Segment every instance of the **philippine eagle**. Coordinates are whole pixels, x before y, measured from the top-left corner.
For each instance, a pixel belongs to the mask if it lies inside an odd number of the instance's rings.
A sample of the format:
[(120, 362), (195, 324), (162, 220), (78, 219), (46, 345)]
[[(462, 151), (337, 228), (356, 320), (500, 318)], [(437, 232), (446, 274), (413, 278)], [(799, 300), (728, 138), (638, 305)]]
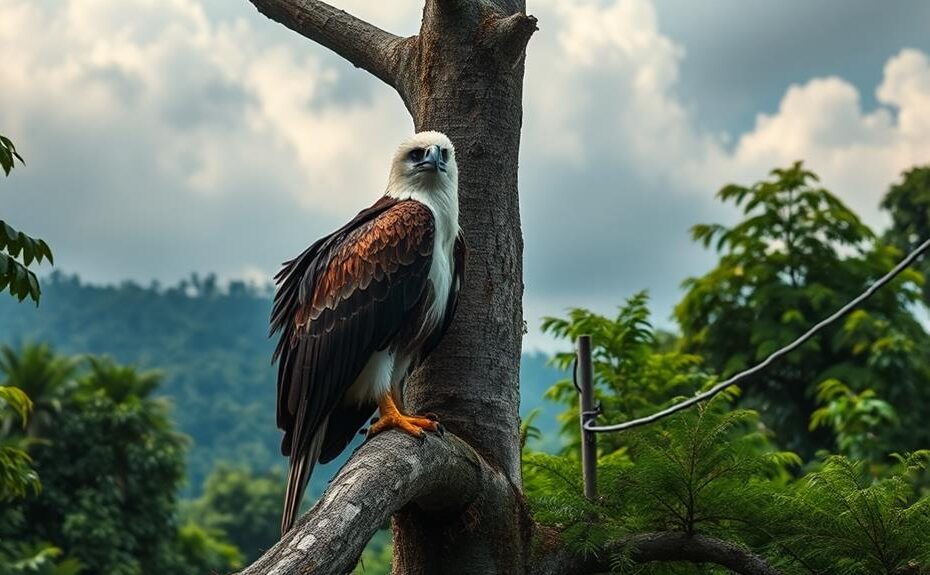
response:
[(446, 135), (430, 131), (416, 134), (401, 144), (393, 158), (386, 194), (344, 226), (315, 242), (296, 258), (285, 263), (275, 278), (277, 286), (271, 318), (271, 334), (281, 333), (272, 360), (277, 363), (277, 424), (284, 432), (281, 450), (290, 459), (281, 529), (283, 534), (291, 529), (314, 464), (334, 459), (378, 408), (381, 417), (369, 428), (369, 436), (394, 427), (415, 436), (441, 429), (435, 418), (405, 415), (399, 406), (404, 376), (436, 346), (452, 320), (464, 269), (464, 244), (458, 222), (458, 175), (454, 147)]

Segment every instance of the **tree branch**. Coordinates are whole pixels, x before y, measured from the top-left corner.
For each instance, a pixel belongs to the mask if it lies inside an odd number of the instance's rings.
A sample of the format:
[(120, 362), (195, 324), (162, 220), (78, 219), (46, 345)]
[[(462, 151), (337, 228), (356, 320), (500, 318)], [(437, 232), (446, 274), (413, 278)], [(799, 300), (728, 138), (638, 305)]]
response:
[(509, 492), (510, 486), (503, 474), (491, 469), (473, 449), (455, 435), (447, 433), (441, 437), (429, 433), (422, 441), (393, 430), (379, 435), (361, 446), (332, 481), (322, 497), (277, 544), (252, 565), (243, 570), (240, 575), (293, 575), (312, 572), (316, 575), (341, 575), (352, 570), (368, 541), (393, 513), (409, 505), (429, 512), (464, 509), (478, 499), (487, 497), (487, 491)]
[(405, 40), (319, 0), (250, 0), (260, 13), (333, 51), (358, 67), (366, 70), (391, 86), (396, 86), (399, 51)]
[(505, 17), (491, 17), (484, 27), (481, 41), (495, 51), (505, 66), (513, 66), (520, 62), (525, 52), (526, 47), (532, 35), (538, 30), (537, 19), (533, 16), (518, 12)]
[[(683, 561), (697, 563), (711, 563), (719, 565), (741, 575), (781, 575), (780, 571), (770, 565), (762, 558), (751, 551), (733, 543), (701, 534), (690, 535), (680, 532), (657, 532), (631, 536), (610, 546), (614, 552), (627, 551), (631, 560), (636, 563)], [(529, 569), (530, 575), (584, 575), (610, 570), (610, 551), (598, 557), (583, 557), (570, 553), (551, 531), (543, 531), (544, 544), (552, 551), (540, 557)]]

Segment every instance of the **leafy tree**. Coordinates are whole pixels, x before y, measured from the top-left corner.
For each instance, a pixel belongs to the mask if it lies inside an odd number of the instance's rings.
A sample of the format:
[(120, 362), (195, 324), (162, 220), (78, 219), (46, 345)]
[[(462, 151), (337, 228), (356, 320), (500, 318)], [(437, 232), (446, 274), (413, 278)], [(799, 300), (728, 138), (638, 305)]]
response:
[[(732, 396), (723, 395), (706, 404), (639, 431), (630, 433), (629, 450), (601, 457), (598, 463), (599, 500), (585, 500), (577, 463), (566, 457), (532, 454), (526, 457), (527, 492), (536, 520), (548, 525), (558, 525), (566, 543), (578, 554), (608, 556), (612, 570), (621, 571), (632, 567), (630, 542), (637, 534), (678, 532), (692, 536), (701, 533), (765, 550), (769, 536), (754, 527), (766, 525), (765, 515), (776, 494), (784, 490), (789, 477), (788, 468), (801, 463), (795, 454), (775, 451), (757, 424), (757, 416), (753, 411), (729, 409)], [(658, 573), (673, 572), (661, 568)]]
[[(45, 241), (33, 238), (15, 229), (0, 218), (0, 292), (7, 291), (21, 301), (28, 296), (38, 304), (41, 293), (40, 285), (33, 271), (28, 269), (33, 262), (41, 263), (45, 259), (53, 264), (53, 256), (50, 248)], [(9, 139), (0, 134), (0, 167), (8, 177), (17, 160), (23, 164), (23, 159)]]
[(927, 451), (896, 457), (898, 462), (884, 478), (876, 479), (866, 463), (831, 455), (808, 466), (812, 471), (795, 480), (793, 476), (802, 463), (795, 453), (775, 451), (755, 412), (731, 408), (736, 395), (723, 395), (707, 403), (631, 433), (628, 449), (600, 457), (598, 464), (598, 499), (586, 500), (577, 459), (529, 452), (524, 457), (525, 490), (535, 519), (546, 529), (558, 529), (560, 539), (577, 555), (596, 558), (612, 572), (654, 574), (723, 573), (728, 571), (663, 563), (637, 565), (637, 541), (658, 535), (683, 534), (689, 539), (708, 536), (744, 553), (751, 553), (786, 574), (893, 575), (926, 573), (930, 567), (930, 496), (920, 494), (918, 477), (930, 457)]
[[(3, 376), (3, 383), (0, 387), (0, 503), (4, 504), (0, 509), (0, 524), (13, 531), (23, 528), (24, 518), (21, 510), (10, 505), (15, 501), (40, 492), (41, 485), (27, 449), (37, 442), (32, 438), (12, 433), (14, 422), (18, 419), (25, 430), (34, 405), (22, 388), (10, 384), (23, 384), (19, 379), (11, 374), (11, 366), (18, 363), (9, 361), (8, 348), (4, 348), (0, 357), (0, 372)], [(46, 543), (12, 542), (0, 538), (0, 575), (27, 573), (42, 575), (74, 575), (80, 572), (82, 566), (76, 559), (62, 556), (62, 550)]]
[(214, 533), (195, 523), (188, 522), (181, 527), (178, 534), (178, 555), (174, 558), (176, 573), (187, 575), (200, 575), (206, 573), (227, 573), (231, 569), (236, 569), (242, 566), (243, 559), (242, 552), (234, 545), (230, 543), (220, 534)]
[(792, 550), (808, 572), (842, 575), (894, 575), (927, 573), (930, 568), (930, 540), (926, 535), (930, 530), (930, 497), (921, 497), (915, 488), (914, 475), (923, 471), (930, 453), (925, 451), (899, 458), (898, 470), (887, 478), (877, 481), (867, 472), (865, 463), (838, 456), (828, 458), (821, 469), (804, 477), (790, 493), (778, 496), (772, 509), (781, 545)]
[[(682, 329), (684, 348), (705, 358), (710, 368), (727, 376), (763, 358), (863, 291), (867, 286), (890, 269), (902, 255), (899, 249), (876, 242), (874, 233), (836, 197), (817, 185), (817, 177), (798, 162), (789, 168), (773, 170), (771, 179), (750, 186), (726, 185), (718, 195), (722, 201), (735, 203), (744, 213), (744, 219), (731, 227), (718, 224), (694, 226), (693, 238), (721, 253), (717, 266), (706, 275), (685, 281), (686, 294), (674, 312)], [(831, 443), (829, 434), (808, 436), (804, 429), (817, 406), (815, 396), (818, 385), (827, 380), (837, 380), (857, 394), (869, 388), (898, 409), (907, 432), (893, 436), (900, 446), (915, 448), (927, 443), (930, 436), (904, 406), (927, 399), (929, 338), (910, 308), (920, 297), (921, 274), (910, 269), (854, 313), (754, 379), (747, 389), (747, 405), (757, 407), (784, 445), (807, 456)]]
[(82, 567), (76, 559), (62, 556), (61, 550), (52, 546), (23, 544), (10, 546), (0, 543), (0, 575), (76, 575), (82, 572)]
[(62, 408), (62, 399), (68, 395), (76, 384), (74, 377), (78, 369), (77, 359), (56, 354), (48, 344), (35, 344), (14, 348), (7, 345), (0, 346), (0, 373), (3, 385), (20, 389), (31, 399), (32, 413), (28, 426), (28, 436), (41, 437), (44, 429), (55, 425), (55, 421)]
[(881, 430), (895, 426), (898, 422), (897, 414), (892, 406), (885, 401), (877, 397), (873, 390), (867, 389), (857, 393), (836, 379), (827, 379), (818, 386), (817, 398), (823, 405), (811, 415), (810, 430), (826, 427), (834, 431), (839, 452), (856, 460), (863, 460), (875, 463), (881, 461), (885, 454), (889, 452), (888, 437)]
[[(38, 477), (31, 465), (33, 459), (27, 454), (28, 442), (25, 438), (5, 434), (0, 437), (0, 503), (23, 497), (29, 492), (38, 493), (40, 486)], [(32, 404), (27, 395), (17, 388), (10, 386), (0, 386), (0, 420), (8, 425), (18, 418), (25, 427)]]
[[(566, 318), (546, 317), (542, 324), (543, 332), (574, 342), (581, 333), (591, 335), (595, 395), (603, 410), (599, 423), (616, 423), (652, 413), (678, 395), (694, 393), (710, 380), (700, 369), (701, 360), (697, 355), (681, 353), (667, 346), (666, 337), (652, 328), (648, 306), (648, 297), (643, 291), (628, 299), (612, 319), (581, 308), (570, 309)], [(546, 392), (546, 397), (569, 407), (560, 416), (563, 436), (570, 438), (562, 453), (577, 454), (581, 435), (578, 423), (578, 394), (571, 377), (560, 380)], [(563, 371), (571, 371), (575, 356), (574, 351), (564, 351), (553, 356), (552, 363)], [(617, 435), (605, 435), (599, 443), (601, 453), (609, 453), (621, 447), (623, 438)]]
[(209, 530), (222, 533), (225, 538), (242, 551), (248, 561), (253, 561), (278, 540), (279, 536), (281, 506), (284, 498), (285, 477), (277, 470), (256, 474), (244, 467), (220, 463), (207, 478), (202, 495), (190, 504), (186, 513), (198, 524)]
[[(902, 182), (892, 185), (880, 206), (889, 213), (892, 219), (892, 224), (884, 237), (903, 251), (909, 252), (917, 247), (918, 243), (930, 239), (930, 165), (914, 168), (903, 173)], [(925, 276), (930, 276), (930, 258), (924, 257), (919, 267)], [(930, 306), (930, 282), (925, 282), (923, 287), (924, 301)]]
[[(27, 346), (19, 355), (6, 355), (5, 365), (19, 368), (14, 373), (64, 374), (57, 385), (43, 385), (44, 397), (54, 397), (60, 408), (51, 419), (54, 425), (43, 425), (30, 452), (44, 485), (40, 494), (16, 501), (4, 511), (6, 520), (0, 527), (0, 538), (20, 547), (48, 542), (79, 562), (88, 572), (120, 574), (177, 573), (181, 575), (233, 569), (241, 558), (236, 550), (218, 536), (195, 526), (178, 526), (176, 494), (184, 476), (184, 453), (188, 440), (173, 430), (166, 401), (152, 397), (161, 376), (102, 358), (85, 358), (77, 372), (46, 348), (38, 351)], [(65, 369), (23, 370), (22, 365), (69, 366)], [(25, 361), (30, 356), (44, 361)]]

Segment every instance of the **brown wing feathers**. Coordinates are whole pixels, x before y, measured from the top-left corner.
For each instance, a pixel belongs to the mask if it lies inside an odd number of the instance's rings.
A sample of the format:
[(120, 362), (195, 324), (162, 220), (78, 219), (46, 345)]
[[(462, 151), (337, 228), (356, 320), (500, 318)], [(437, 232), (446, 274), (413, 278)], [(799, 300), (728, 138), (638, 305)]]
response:
[(344, 227), (313, 245), (296, 259), (289, 262), (277, 277), (279, 285), (272, 314), (272, 332), (282, 332), (275, 354), (278, 365), (278, 425), (283, 429), (282, 452), (291, 456), (291, 470), (285, 507), (285, 523), (292, 521), (308, 477), (323, 445), (329, 458), (349, 442), (358, 425), (373, 413), (375, 405), (361, 406), (354, 410), (340, 407), (342, 396), (355, 380), (373, 353), (385, 347), (399, 330), (424, 293), (431, 261), (434, 227), (432, 214), (423, 204), (411, 201), (382, 200)]

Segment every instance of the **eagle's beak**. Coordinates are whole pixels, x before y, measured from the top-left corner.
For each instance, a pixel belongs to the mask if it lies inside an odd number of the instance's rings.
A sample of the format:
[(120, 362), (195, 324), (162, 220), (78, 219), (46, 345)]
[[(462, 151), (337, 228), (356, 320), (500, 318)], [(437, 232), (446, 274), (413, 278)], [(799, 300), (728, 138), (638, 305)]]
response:
[(428, 171), (437, 171), (446, 172), (446, 163), (442, 157), (441, 149), (439, 145), (433, 145), (426, 149), (424, 157), (415, 167), (419, 170)]

